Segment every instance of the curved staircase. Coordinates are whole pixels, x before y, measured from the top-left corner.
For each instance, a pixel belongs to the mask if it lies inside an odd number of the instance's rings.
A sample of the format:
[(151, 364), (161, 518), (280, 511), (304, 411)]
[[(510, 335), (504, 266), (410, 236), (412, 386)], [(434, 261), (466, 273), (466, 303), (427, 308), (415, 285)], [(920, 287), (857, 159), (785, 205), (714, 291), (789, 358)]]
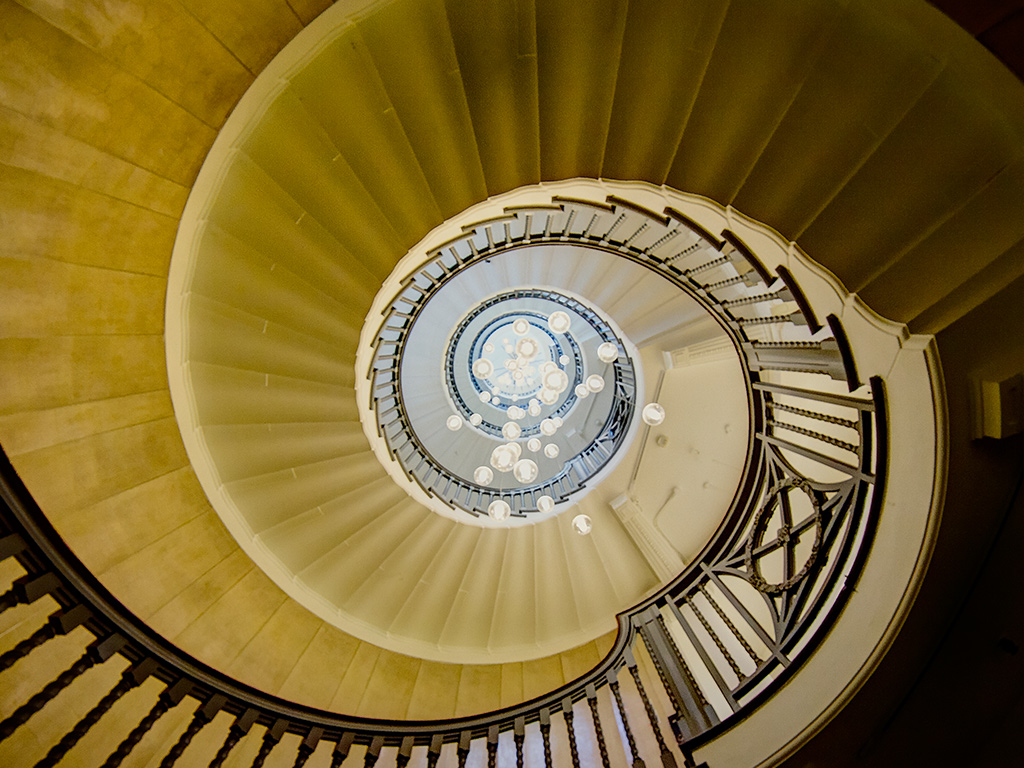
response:
[[(352, 512), (321, 545), (353, 552), (344, 569), (326, 574), (346, 608), (378, 611), (389, 628), (428, 626), (445, 641), (462, 633), (467, 584), (486, 591), (494, 608), (491, 625), (473, 624), (477, 645), (532, 627), (511, 623), (524, 593), (506, 588), (514, 571), (489, 564), (534, 562), (532, 594), (547, 599), (539, 584), (559, 581), (563, 547), (592, 548), (582, 580), (610, 584), (621, 608), (656, 588), (660, 580), (633, 544), (600, 537), (618, 522), (606, 506), (591, 540), (575, 540), (563, 515), (543, 545), (529, 528), (486, 543), (478, 531), (423, 514), (369, 457), (352, 396), (355, 344), (373, 295), (401, 256), (432, 228), (478, 202), (516, 187), (577, 177), (640, 180), (702, 195), (766, 223), (811, 255), (877, 312), (922, 333), (938, 332), (1021, 276), (1024, 102), (1018, 82), (933, 8), (908, 0), (886, 4), (714, 2), (608, 4), (398, 1), (331, 7), (318, 23), (333, 30), (293, 77), (285, 56), (264, 118), (269, 132), (231, 149), (232, 169), (202, 232), (225, 258), (216, 269), (198, 271), (189, 306), (207, 331), (190, 338), (193, 376), (218, 386), (220, 423), (203, 427), (206, 441), (235, 463), (220, 465), (225, 486), (268, 510), (263, 537), (277, 537), (295, 569), (316, 567), (296, 524), (335, 505)], [(171, 252), (186, 197), (224, 121), (256, 74), (323, 9), (315, 1), (286, 3), (140, 4), (101, 14), (27, 2), (0, 5), (0, 148), (3, 237), (0, 365), (0, 444), (59, 535), (109, 591), (151, 628), (200, 661), (268, 694), (352, 716), (419, 720), (470, 715), (516, 704), (562, 687), (597, 665), (614, 643), (608, 604), (594, 606), (589, 642), (544, 658), (495, 664), (456, 664), (412, 658), (361, 640), (307, 613), (251, 563), (213, 512), (186, 456), (168, 393), (162, 312)], [(12, 765), (34, 765), (116, 684), (128, 662), (118, 657), (87, 671), (0, 746)], [(8, 717), (79, 658), (93, 638), (79, 625), (3, 672), (0, 717)], [(162, 694), (151, 676), (126, 693), (69, 754), (83, 765), (101, 764)], [(637, 336), (653, 344), (672, 335), (670, 298), (654, 302), (594, 273), (583, 291), (628, 316)], [(193, 710), (176, 706), (129, 755), (124, 765), (160, 765), (192, 720)], [(9, 651), (39, 629), (58, 605), (44, 597), (0, 616), (0, 650)], [(210, 762), (236, 722), (223, 711), (197, 734), (185, 757)], [(224, 765), (250, 765), (274, 727), (248, 730)], [(286, 731), (267, 765), (298, 765), (301, 737)], [(573, 705), (579, 742), (597, 749), (585, 695)], [(527, 764), (544, 764), (538, 723), (525, 725)], [(624, 681), (625, 711), (634, 722), (647, 714), (639, 691)], [(607, 737), (621, 720), (606, 687), (598, 702)], [(633, 728), (648, 765), (661, 750), (655, 732)], [(500, 765), (515, 762), (514, 731), (494, 736)], [(574, 747), (558, 728), (551, 730), (556, 763), (565, 765)], [(284, 505), (261, 482), (290, 474)], [(331, 765), (331, 752), (314, 742), (308, 765)], [(673, 707), (654, 685), (648, 685), (661, 720)], [(367, 552), (360, 542), (386, 528), (388, 544)], [(443, 593), (452, 610), (442, 614), (422, 598)], [(271, 405), (288, 416), (268, 426), (258, 418)], [(650, 684), (658, 674), (641, 650), (637, 661)], [(24, 572), (7, 558), (3, 589)], [(489, 733), (467, 754), (483, 764)], [(553, 597), (536, 622), (566, 605)], [(444, 759), (456, 763), (456, 744), (445, 744)], [(353, 763), (375, 744), (353, 746)]]

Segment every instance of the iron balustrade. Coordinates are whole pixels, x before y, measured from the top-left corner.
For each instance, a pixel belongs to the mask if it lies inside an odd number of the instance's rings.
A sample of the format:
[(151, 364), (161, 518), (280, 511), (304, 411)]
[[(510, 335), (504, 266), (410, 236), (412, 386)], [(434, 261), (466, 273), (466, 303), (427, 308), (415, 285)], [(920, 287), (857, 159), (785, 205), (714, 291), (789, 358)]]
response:
[[(374, 412), (377, 432), (406, 477), (428, 494), (470, 514), (483, 516), (494, 499), (506, 499), (517, 517), (536, 509), (536, 499), (548, 494), (559, 504), (586, 487), (587, 480), (602, 468), (621, 445), (629, 422), (613, 422), (582, 451), (566, 463), (562, 471), (546, 482), (517, 490), (488, 488), (452, 474), (422, 445), (405, 410), (399, 375), (407, 338), (419, 314), (444, 285), (464, 270), (500, 254), (527, 247), (546, 245), (577, 245), (613, 252), (651, 269), (703, 304), (727, 331), (742, 356), (748, 374), (760, 370), (820, 370), (836, 378), (850, 378), (851, 357), (840, 325), (832, 329), (833, 339), (792, 342), (761, 341), (748, 333), (757, 325), (801, 325), (815, 332), (821, 327), (792, 276), (783, 266), (778, 269), (781, 286), (768, 293), (767, 270), (738, 236), (727, 230), (719, 240), (677, 210), (668, 208), (663, 216), (614, 195), (604, 203), (554, 197), (550, 208), (506, 209), (506, 215), (463, 226), (463, 233), (434, 249), (427, 259), (411, 270), (382, 314), (383, 318), (373, 342), (374, 351), (366, 375), (372, 385), (369, 405)], [(798, 309), (783, 316), (743, 313), (763, 302), (793, 300)], [(633, 401), (636, 394), (620, 360), (614, 366), (616, 392)], [(523, 293), (572, 304), (574, 311), (587, 311), (602, 330), (607, 325), (580, 303), (543, 290)], [(668, 255), (663, 247), (686, 231), (696, 241)], [(457, 392), (450, 358), (445, 370), (450, 392)], [(601, 339), (622, 344), (608, 328)], [(742, 296), (715, 295), (728, 290), (745, 292)], [(590, 215), (584, 228), (574, 229), (575, 221), (587, 219)], [(736, 264), (745, 265), (748, 271), (739, 274)], [(697, 275), (710, 275), (707, 282), (699, 282)]]
[[(331, 749), (332, 766), (341, 766), (358, 744), (366, 767), (376, 764), (383, 750), (395, 750), (395, 765), (406, 765), (413, 750), (425, 750), (428, 765), (435, 765), (443, 749), (453, 749), (463, 762), (472, 749), (484, 750), (494, 765), (501, 734), (511, 734), (520, 762), (527, 726), (537, 724), (548, 766), (552, 762), (550, 728), (560, 718), (571, 740), (573, 760), (579, 761), (573, 718), (589, 709), (599, 754), (608, 755), (603, 734), (616, 732), (612, 724), (601, 725), (597, 697), (605, 697), (621, 718), (629, 759), (676, 765), (672, 743), (689, 765), (694, 750), (744, 718), (790, 678), (832, 627), (854, 587), (869, 552), (885, 486), (888, 436), (885, 385), (877, 375), (861, 388), (850, 347), (837, 317), (828, 317), (828, 339), (810, 339), (809, 323), (782, 320), (808, 334), (799, 347), (768, 348), (800, 352), (765, 360), (757, 355), (765, 340), (749, 336), (759, 327), (738, 322), (752, 306), (793, 296), (793, 278), (768, 281), (763, 265), (751, 263), (732, 232), (716, 238), (669, 208), (663, 220), (619, 203), (554, 201), (555, 208), (511, 211), (500, 232), (512, 235), (521, 221), (521, 241), (584, 238), (594, 247), (607, 247), (666, 276), (707, 307), (729, 333), (746, 363), (751, 426), (745, 469), (727, 515), (702, 552), (659, 592), (619, 615), (617, 639), (606, 657), (592, 669), (543, 696), (489, 713), (438, 721), (392, 721), (345, 716), (295, 704), (247, 686), (183, 653), (120, 604), (64, 543), (21, 482), (5, 454), (0, 462), (0, 560), (15, 558), (25, 572), (0, 599), (0, 612), (50, 596), (58, 608), (36, 632), (0, 656), (0, 674), (55, 638), (83, 626), (94, 639), (74, 663), (0, 723), (0, 740), (25, 724), (85, 670), (120, 656), (129, 663), (120, 680), (55, 744), (37, 766), (54, 766), (127, 692), (153, 677), (163, 685), (159, 698), (103, 764), (117, 766), (166, 713), (187, 701), (194, 714), (160, 765), (172, 766), (218, 711), (234, 718), (225, 740), (213, 754), (189, 758), (189, 764), (221, 765), (244, 735), (256, 727), (264, 734), (255, 764), (263, 763), (289, 732), (300, 737), (294, 765), (303, 765), (317, 749)], [(686, 260), (719, 249), (729, 258), (708, 270), (704, 284), (685, 268)], [(449, 263), (468, 262), (503, 241), (492, 234)], [(659, 715), (647, 689), (660, 685), (673, 710), (666, 720)], [(636, 734), (652, 734), (658, 755), (642, 755)], [(624, 680), (643, 704), (640, 712), (623, 704)], [(700, 247), (666, 251), (696, 233)], [(778, 373), (813, 372), (794, 385)], [(473, 231), (447, 249), (482, 235)], [(848, 392), (836, 393), (835, 381), (845, 382)], [(729, 274), (742, 280), (723, 286)]]

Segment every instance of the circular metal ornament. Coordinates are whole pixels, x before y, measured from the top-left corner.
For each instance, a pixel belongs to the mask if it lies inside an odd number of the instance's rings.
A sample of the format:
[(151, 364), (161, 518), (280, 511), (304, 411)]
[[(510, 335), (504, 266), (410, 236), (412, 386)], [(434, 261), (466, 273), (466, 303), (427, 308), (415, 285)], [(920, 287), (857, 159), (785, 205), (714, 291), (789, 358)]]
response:
[[(750, 583), (762, 593), (772, 595), (787, 591), (805, 578), (817, 560), (822, 542), (823, 532), (821, 505), (817, 494), (811, 487), (808, 481), (797, 478), (785, 478), (777, 483), (769, 492), (765, 500), (755, 517), (745, 548), (745, 563)], [(774, 516), (784, 494), (788, 494), (792, 489), (799, 489), (808, 497), (813, 511), (815, 537), (809, 555), (800, 570), (780, 583), (773, 583), (766, 580), (760, 570), (758, 563), (760, 557), (755, 559), (754, 550), (763, 544), (769, 523)], [(796, 546), (797, 538), (792, 535), (793, 524), (783, 522), (776, 535), (777, 547), (785, 550)]]

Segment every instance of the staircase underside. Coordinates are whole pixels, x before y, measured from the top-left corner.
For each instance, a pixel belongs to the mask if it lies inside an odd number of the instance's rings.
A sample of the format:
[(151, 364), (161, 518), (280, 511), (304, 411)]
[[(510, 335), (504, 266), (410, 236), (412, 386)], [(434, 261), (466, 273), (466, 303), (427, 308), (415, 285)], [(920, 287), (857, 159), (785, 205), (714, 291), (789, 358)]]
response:
[[(429, 2), (400, 0), (376, 6), (340, 27), (329, 56), (288, 94), (309, 135), (254, 148), (249, 189), (331, 163), (318, 188), (297, 187), (266, 211), (267, 234), (292, 237), (281, 250), (298, 254), (309, 236), (334, 250), (348, 301), (333, 308), (341, 332), (356, 333), (376, 287), (407, 248), (449, 215), (516, 186), (579, 176), (644, 180), (707, 196), (773, 226), (824, 265), (878, 312), (923, 332), (938, 332), (1024, 272), (1024, 104), (1019, 83), (952, 23), (923, 3), (744, 2), (578, 3)], [(378, 717), (444, 716), (486, 710), (551, 689), (597, 662), (611, 641), (607, 636), (555, 657), (510, 665), (462, 666), (420, 661), (360, 642), (303, 611), (244, 556), (210, 507), (188, 463), (168, 396), (164, 351), (163, 302), (171, 250), (186, 197), (218, 130), (255, 74), (323, 8), (318, 2), (253, 4), (239, 0), (202, 7), (149, 5), (104, 17), (34, 2), (0, 6), (0, 195), (4, 250), (0, 259), (0, 442), (40, 504), (78, 555), (127, 606), (189, 653), (258, 687), (311, 705)], [(5, 645), (28, 634), (39, 617), (27, 610), (4, 616)], [(341, 203), (357, 213), (344, 222), (331, 216)], [(329, 11), (341, 21), (348, 7)]]

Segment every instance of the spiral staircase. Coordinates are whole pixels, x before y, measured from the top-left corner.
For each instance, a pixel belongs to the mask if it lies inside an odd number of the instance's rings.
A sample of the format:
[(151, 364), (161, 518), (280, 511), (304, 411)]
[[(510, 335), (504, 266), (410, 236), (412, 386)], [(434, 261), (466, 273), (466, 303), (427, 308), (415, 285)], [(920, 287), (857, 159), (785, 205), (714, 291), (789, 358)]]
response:
[[(1022, 85), (936, 10), (920, 3), (534, 3), (397, 1), (382, 3), (291, 3), (143, 4), (77, 11), (28, 2), (0, 7), (4, 253), (0, 436), (24, 515), (45, 515), (73, 559), (176, 653), (234, 681), (219, 704), (199, 671), (194, 695), (98, 641), (62, 589), (17, 541), (5, 538), (0, 650), (28, 654), (0, 674), (3, 719), (40, 704), (0, 745), (6, 764), (35, 765), (86, 721), (63, 764), (100, 765), (123, 746), (142, 718), (166, 705), (120, 764), (243, 765), (341, 764), (463, 761), (544, 764), (546, 745), (557, 764), (689, 761), (670, 736), (671, 686), (660, 688), (657, 618), (633, 622), (635, 659), (618, 667), (628, 632), (614, 615), (641, 606), (671, 580), (639, 545), (600, 488), (581, 502), (596, 524), (589, 538), (574, 535), (567, 515), (495, 536), (426, 511), (390, 480), (363, 437), (355, 394), (358, 337), (377, 290), (407, 251), (466, 211), (518, 188), (536, 188), (550, 211), (576, 178), (637, 180), (701, 196), (727, 207), (679, 229), (704, 249), (689, 266), (717, 256), (730, 222), (749, 216), (771, 228), (734, 251), (762, 255), (775, 230), (786, 260), (791, 240), (881, 316), (939, 338), (947, 382), (958, 397), (964, 372), (1015, 364), (1013, 324), (970, 350), (961, 335), (999, 310), (1022, 274)], [(894, 637), (921, 584), (929, 556), (947, 557), (931, 511), (896, 619), (876, 631), (867, 666), (833, 702), (815, 699), (813, 660), (747, 720), (698, 745), (709, 766), (772, 764), (790, 755), (843, 706), (893, 642), (890, 659), (914, 655)], [(596, 300), (652, 359), (709, 338), (673, 288), (653, 299), (642, 281), (587, 267), (563, 261), (565, 287)], [(892, 364), (895, 347), (916, 337), (889, 324), (891, 350), (871, 347), (839, 285), (821, 270), (793, 268), (826, 334), (847, 334), (865, 378), (854, 383), (836, 350), (834, 375), (798, 374), (854, 385), (881, 376), (894, 422), (913, 411)], [(699, 560), (734, 495), (744, 462), (712, 453), (690, 464), (711, 486), (696, 484), (687, 502), (708, 509), (700, 534), (681, 526), (666, 539), (679, 563)], [(184, 345), (209, 465), (197, 454), (169, 385), (165, 336)], [(275, 573), (218, 514), (222, 494), (263, 512), (258, 544), (289, 553), (288, 574)], [(943, 435), (941, 404), (922, 404), (939, 426), (918, 487), (941, 509), (943, 465), (972, 466)], [(212, 243), (219, 258), (197, 262), (188, 304), (174, 305), (173, 248)], [(327, 617), (299, 595), (294, 574), (315, 572), (350, 618)], [(984, 457), (1001, 472), (975, 497), (996, 508), (1012, 476), (1015, 446)], [(700, 378), (717, 365), (694, 367), (676, 395), (691, 403), (729, 378)], [(652, 513), (675, 484), (650, 473), (637, 491)], [(960, 544), (978, 562), (998, 515), (992, 511)], [(718, 626), (737, 619), (716, 595), (688, 596)], [(644, 220), (645, 211), (592, 195), (583, 208)], [(528, 262), (513, 282), (558, 284), (548, 262)], [(710, 722), (683, 727), (710, 730), (730, 710), (726, 698), (697, 707)], [(742, 631), (709, 668), (743, 666)], [(752, 293), (787, 289), (773, 265), (748, 286)], [(950, 402), (950, 442), (968, 432), (961, 402)], [(851, 408), (856, 412), (886, 411), (879, 385)], [(699, 277), (703, 287), (736, 275), (737, 258)], [(67, 684), (34, 699), (82, 657), (91, 663)], [(246, 704), (268, 695), (289, 703), (288, 717)], [(199, 318), (189, 335), (164, 317), (166, 309)], [(925, 617), (905, 629), (912, 643), (942, 619)], [(198, 172), (209, 155), (230, 170), (218, 176)], [(917, 600), (929, 612), (944, 599), (925, 590)], [(953, 477), (947, 496), (955, 502), (970, 485)], [(106, 715), (89, 716), (123, 679)], [(210, 204), (182, 218), (188, 194)], [(944, 358), (944, 330), (964, 362)], [(522, 712), (489, 722), (485, 713), (523, 706)], [(418, 731), (409, 723), (469, 719)], [(501, 290), (494, 276), (469, 293)], [(625, 489), (636, 455), (620, 464)], [(263, 131), (241, 131), (257, 115)], [(893, 432), (909, 441), (907, 418)]]

